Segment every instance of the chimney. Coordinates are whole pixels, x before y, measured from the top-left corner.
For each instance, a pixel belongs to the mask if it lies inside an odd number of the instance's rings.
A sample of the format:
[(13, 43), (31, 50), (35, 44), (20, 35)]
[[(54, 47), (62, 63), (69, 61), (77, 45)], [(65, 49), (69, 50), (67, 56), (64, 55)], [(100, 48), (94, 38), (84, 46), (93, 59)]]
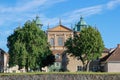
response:
[(120, 44), (118, 44), (117, 48), (120, 48)]

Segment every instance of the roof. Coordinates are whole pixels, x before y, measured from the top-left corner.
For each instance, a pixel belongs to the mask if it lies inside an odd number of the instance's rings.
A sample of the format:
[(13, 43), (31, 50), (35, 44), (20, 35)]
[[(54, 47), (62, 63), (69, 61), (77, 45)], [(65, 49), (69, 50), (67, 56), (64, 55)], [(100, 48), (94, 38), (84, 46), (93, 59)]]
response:
[(73, 33), (73, 30), (63, 25), (57, 25), (56, 27), (50, 28), (46, 31), (72, 31)]
[(36, 15), (36, 24), (41, 24), (41, 22), (38, 15), (37, 17)]
[(110, 53), (106, 56), (101, 59), (100, 61), (103, 62), (105, 61), (106, 62), (119, 61), (120, 61), (120, 45), (119, 43), (116, 49), (115, 49)]
[(75, 25), (74, 30), (76, 31), (80, 31), (82, 27), (87, 26), (86, 22), (84, 21), (83, 17), (80, 17), (80, 21)]
[(1, 54), (6, 53), (3, 49), (2, 49), (0, 47), (0, 53), (3, 53)]
[(84, 22), (83, 17), (80, 17), (80, 22), (79, 20), (78, 25), (87, 25), (85, 21)]
[(104, 48), (103, 53), (109, 53), (110, 50), (108, 48)]

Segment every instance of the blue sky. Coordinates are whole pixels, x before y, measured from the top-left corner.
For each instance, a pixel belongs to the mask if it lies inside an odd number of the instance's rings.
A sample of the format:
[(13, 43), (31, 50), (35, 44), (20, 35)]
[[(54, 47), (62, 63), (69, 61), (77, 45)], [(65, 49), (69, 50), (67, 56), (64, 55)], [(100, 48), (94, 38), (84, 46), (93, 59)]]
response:
[(46, 30), (47, 28), (48, 22), (50, 25), (50, 27), (54, 27), (54, 26), (58, 25), (59, 19), (63, 20), (62, 21), (62, 24), (70, 28), (70, 27), (76, 23), (80, 20), (80, 16), (83, 16), (86, 23), (92, 26), (96, 26), (99, 30), (101, 34), (104, 41), (105, 47), (110, 48), (114, 48), (118, 45), (116, 44), (120, 44), (120, 36), (119, 38), (120, 30), (120, 0), (0, 0), (0, 48), (5, 49), (3, 50), (8, 51), (8, 49), (6, 45), (8, 36), (13, 33), (14, 29), (19, 26), (23, 26), (24, 23), (28, 20), (30, 20), (35, 19), (36, 15), (39, 15), (42, 23), (43, 23), (43, 30)]

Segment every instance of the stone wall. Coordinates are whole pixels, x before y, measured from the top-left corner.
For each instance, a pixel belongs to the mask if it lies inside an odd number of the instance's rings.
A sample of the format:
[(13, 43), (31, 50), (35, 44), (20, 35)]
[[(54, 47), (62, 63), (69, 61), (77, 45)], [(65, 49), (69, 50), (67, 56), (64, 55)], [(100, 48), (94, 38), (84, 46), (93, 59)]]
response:
[(0, 75), (0, 80), (120, 80), (120, 74), (38, 74), (32, 75), (28, 74), (30, 75)]

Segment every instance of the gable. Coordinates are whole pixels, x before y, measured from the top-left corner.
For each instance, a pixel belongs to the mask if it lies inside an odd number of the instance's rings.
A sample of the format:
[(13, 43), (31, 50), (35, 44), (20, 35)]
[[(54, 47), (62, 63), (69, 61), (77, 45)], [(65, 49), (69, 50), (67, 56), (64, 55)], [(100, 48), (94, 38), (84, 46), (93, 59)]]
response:
[(118, 61), (120, 62), (120, 43), (117, 48), (113, 50), (111, 51), (113, 52), (111, 52), (106, 56), (101, 59), (101, 62), (105, 62), (103, 61), (108, 62), (117, 62), (115, 61), (119, 62)]
[(62, 25), (59, 25), (55, 27), (48, 30), (49, 31), (72, 31), (72, 30)]
[(112, 53), (111, 54), (109, 58), (107, 59), (108, 63), (110, 61), (120, 61), (120, 48), (116, 48), (118, 49), (114, 49), (116, 50)]
[(0, 53), (3, 54), (6, 52), (0, 48)]

